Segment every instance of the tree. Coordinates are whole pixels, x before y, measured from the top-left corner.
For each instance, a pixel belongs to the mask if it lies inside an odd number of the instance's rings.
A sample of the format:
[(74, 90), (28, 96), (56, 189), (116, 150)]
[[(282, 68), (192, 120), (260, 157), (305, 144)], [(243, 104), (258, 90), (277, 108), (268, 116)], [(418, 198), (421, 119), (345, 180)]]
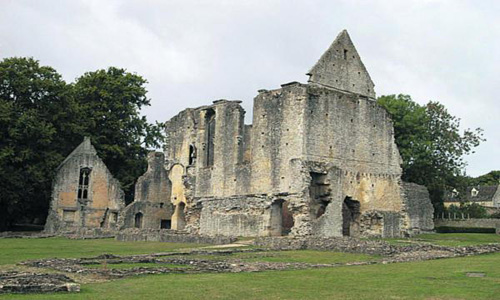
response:
[(496, 185), (500, 184), (500, 170), (495, 170), (497, 171), (492, 171), (484, 175), (474, 178), (470, 178), (470, 182), (469, 185), (473, 185), (486, 186)]
[(39, 65), (38, 61), (31, 58), (9, 58), (0, 62), (0, 218), (0, 229), (5, 229), (9, 224), (26, 216), (43, 218), (43, 212), (47, 211), (51, 188), (51, 181), (55, 169), (69, 149), (68, 141), (77, 128), (70, 121), (75, 111), (76, 107), (69, 94), (69, 88), (58, 73), (52, 68)]
[(96, 147), (98, 153), (112, 173), (121, 183), (126, 194), (126, 202), (131, 202), (134, 190), (134, 184), (137, 178), (144, 173), (146, 166), (147, 149), (159, 147), (162, 140), (163, 124), (149, 124), (144, 116), (139, 115), (142, 107), (150, 105), (150, 101), (146, 96), (145, 79), (138, 75), (127, 72), (123, 69), (111, 67), (106, 70), (101, 70), (86, 73), (82, 76), (72, 85), (75, 99), (81, 109), (81, 115), (85, 129), (84, 134), (91, 137), (93, 143)]
[(84, 136), (91, 136), (99, 154), (114, 175), (122, 183), (129, 202), (133, 193), (134, 182), (146, 169), (146, 155), (148, 147), (158, 147), (162, 140), (162, 124), (151, 124), (139, 113), (141, 108), (150, 104), (146, 96), (145, 81), (142, 77), (117, 68), (86, 73), (73, 84), (67, 84), (53, 68), (40, 65), (38, 61), (31, 58), (7, 58), (0, 62), (0, 230), (4, 230), (13, 222), (30, 222), (37, 217), (42, 223), (48, 211), (52, 181), (57, 167), (62, 161), (82, 140)]
[(438, 212), (443, 210), (442, 199), (445, 190), (461, 181), (465, 164), (463, 157), (468, 154), (473, 153), (472, 149), (478, 146), (483, 139), (480, 127), (474, 130), (467, 129), (460, 134), (460, 119), (451, 115), (442, 104), (432, 101), (423, 106), (414, 102), (409, 95), (389, 95), (379, 97), (377, 102), (385, 108), (391, 116), (394, 124), (395, 138), (403, 160), (403, 180), (425, 185), (429, 190), (434, 205)]

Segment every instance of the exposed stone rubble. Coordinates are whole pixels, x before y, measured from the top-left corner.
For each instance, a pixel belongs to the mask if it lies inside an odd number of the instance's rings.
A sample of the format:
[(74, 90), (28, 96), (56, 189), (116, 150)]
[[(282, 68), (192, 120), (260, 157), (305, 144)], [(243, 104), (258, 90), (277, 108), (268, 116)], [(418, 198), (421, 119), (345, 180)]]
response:
[(138, 241), (184, 243), (191, 243), (206, 244), (219, 245), (234, 243), (237, 239), (236, 237), (220, 236), (210, 236), (189, 234), (186, 232), (182, 232), (175, 230), (146, 229), (134, 229), (128, 229), (122, 230), (116, 234), (116, 239), (120, 241)]
[[(382, 264), (406, 262), (484, 254), (494, 252), (500, 252), (500, 244), (492, 244), (462, 247), (449, 247), (426, 244), (415, 244), (406, 246), (393, 245), (380, 241), (367, 241), (352, 239), (334, 239), (315, 242), (311, 240), (288, 239), (288, 245), (284, 244), (283, 238), (268, 238), (255, 241), (259, 245), (266, 244), (269, 248), (211, 250), (199, 250), (126, 256), (104, 255), (90, 258), (68, 259), (50, 259), (27, 261), (19, 264), (24, 266), (53, 269), (62, 272), (89, 275), (89, 274), (98, 275), (104, 278), (120, 278), (129, 276), (149, 274), (184, 273), (252, 272), (272, 270), (282, 270), (377, 264)], [(255, 258), (262, 258), (267, 252), (271, 257), (273, 248), (282, 249), (309, 249), (382, 255), (381, 259), (375, 259), (370, 261), (324, 264), (246, 261), (230, 255), (237, 253), (255, 253)], [(153, 266), (141, 266), (129, 268), (112, 268), (115, 264), (149, 263)], [(99, 265), (100, 268), (90, 266)]]
[(354, 238), (330, 238), (326, 239), (306, 238), (268, 237), (258, 238), (254, 241), (254, 245), (274, 250), (301, 250), (305, 249), (316, 250), (340, 252), (372, 254), (385, 256), (396, 262), (400, 261), (421, 260), (462, 256), (476, 255), (494, 252), (500, 252), (500, 244), (487, 244), (474, 246), (452, 247), (442, 246), (424, 243), (418, 243), (407, 245), (395, 245), (379, 240), (362, 240)]
[(80, 292), (80, 285), (76, 283), (71, 279), (65, 275), (61, 274), (50, 274), (32, 273), (11, 271), (13, 272), (0, 272), (0, 294), (5, 293), (41, 293), (64, 292)]

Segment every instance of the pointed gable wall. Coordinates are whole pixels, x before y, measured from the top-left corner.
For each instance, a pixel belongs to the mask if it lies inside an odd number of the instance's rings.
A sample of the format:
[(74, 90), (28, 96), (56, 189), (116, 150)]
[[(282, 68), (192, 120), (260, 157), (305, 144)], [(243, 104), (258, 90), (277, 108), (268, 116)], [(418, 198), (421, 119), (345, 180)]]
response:
[(369, 75), (359, 55), (346, 30), (343, 30), (334, 41), (329, 48), (307, 74), (310, 75), (309, 82), (349, 92), (358, 94), (372, 98), (375, 98), (374, 84)]
[(112, 175), (104, 163), (98, 156), (96, 151), (89, 138), (85, 138), (83, 142), (60, 164), (54, 179), (49, 214), (45, 228), (46, 232), (67, 232), (76, 231), (83, 228), (94, 228), (115, 229), (119, 226), (118, 213), (125, 207), (124, 194), (118, 181)]

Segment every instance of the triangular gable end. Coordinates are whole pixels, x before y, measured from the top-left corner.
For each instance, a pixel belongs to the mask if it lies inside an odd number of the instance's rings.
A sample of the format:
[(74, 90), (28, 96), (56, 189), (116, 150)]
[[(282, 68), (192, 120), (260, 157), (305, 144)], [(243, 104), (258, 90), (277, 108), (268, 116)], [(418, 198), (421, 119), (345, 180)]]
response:
[(91, 141), (89, 137), (84, 137), (84, 138), (83, 142), (78, 145), (64, 160), (58, 167), (57, 170), (58, 170), (69, 160), (74, 156), (78, 154), (84, 154), (97, 155), (97, 151), (91, 143)]
[(310, 76), (309, 81), (311, 83), (318, 84), (323, 86), (357, 94), (371, 98), (375, 98), (374, 84), (362, 61), (347, 31), (343, 30), (337, 37), (327, 50), (307, 74)]

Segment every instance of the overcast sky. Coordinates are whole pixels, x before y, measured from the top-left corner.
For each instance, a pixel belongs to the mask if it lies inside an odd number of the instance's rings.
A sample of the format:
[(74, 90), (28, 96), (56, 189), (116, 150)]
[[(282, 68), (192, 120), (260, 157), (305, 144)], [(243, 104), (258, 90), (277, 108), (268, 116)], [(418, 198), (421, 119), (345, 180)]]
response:
[(132, 0), (110, 1), (0, 0), (0, 58), (15, 56), (31, 56), (56, 69), (69, 83), (85, 72), (112, 66), (123, 67), (146, 78), (152, 106), (144, 111), (149, 120), (165, 121), (185, 108), (208, 104), (217, 99), (240, 99), (250, 117), (253, 98), (261, 88), (272, 89), (291, 81), (307, 82), (306, 73), (342, 29), (347, 29), (376, 86), (377, 95), (405, 93), (422, 105), (432, 99), (442, 102), (453, 115), (460, 117), (464, 128), (484, 128), (486, 140), (474, 154), (467, 157), (469, 175), (477, 176), (500, 167), (498, 152), (500, 145), (500, 108), (497, 92), (500, 87), (500, 1), (407, 1), (292, 1), (255, 0), (251, 1), (178, 1)]

